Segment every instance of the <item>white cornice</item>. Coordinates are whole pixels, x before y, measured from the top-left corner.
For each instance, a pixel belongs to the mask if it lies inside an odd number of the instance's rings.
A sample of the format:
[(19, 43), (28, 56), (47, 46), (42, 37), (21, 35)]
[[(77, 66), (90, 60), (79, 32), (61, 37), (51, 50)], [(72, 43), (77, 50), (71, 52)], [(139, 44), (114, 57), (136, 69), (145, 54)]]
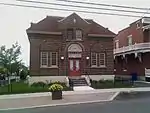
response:
[(57, 35), (61, 35), (63, 33), (61, 32), (53, 32), (41, 31), (36, 31), (28, 30), (25, 32), (30, 33), (42, 34), (46, 34)]
[(95, 34), (88, 34), (89, 37), (115, 37), (115, 35), (107, 35)]

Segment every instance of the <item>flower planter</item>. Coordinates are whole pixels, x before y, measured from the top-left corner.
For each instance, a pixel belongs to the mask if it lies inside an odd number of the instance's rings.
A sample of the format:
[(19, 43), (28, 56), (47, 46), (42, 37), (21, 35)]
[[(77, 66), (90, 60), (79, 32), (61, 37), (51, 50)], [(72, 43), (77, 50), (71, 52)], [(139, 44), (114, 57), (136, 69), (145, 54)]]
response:
[(53, 91), (52, 94), (52, 100), (55, 100), (62, 99), (62, 91)]

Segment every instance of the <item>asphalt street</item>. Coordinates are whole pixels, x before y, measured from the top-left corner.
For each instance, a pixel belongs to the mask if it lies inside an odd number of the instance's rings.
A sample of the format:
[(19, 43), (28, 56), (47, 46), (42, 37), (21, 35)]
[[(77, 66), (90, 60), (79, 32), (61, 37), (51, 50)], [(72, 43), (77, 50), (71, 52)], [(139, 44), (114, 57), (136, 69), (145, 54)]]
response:
[(20, 110), (1, 111), (0, 112), (1, 113), (149, 113), (150, 111), (150, 106), (149, 108), (150, 102), (150, 97), (146, 98), (133, 99), (127, 100), (117, 100), (110, 102), (95, 103), (89, 104), (80, 104), (76, 105), (58, 106), (52, 107), (36, 108)]

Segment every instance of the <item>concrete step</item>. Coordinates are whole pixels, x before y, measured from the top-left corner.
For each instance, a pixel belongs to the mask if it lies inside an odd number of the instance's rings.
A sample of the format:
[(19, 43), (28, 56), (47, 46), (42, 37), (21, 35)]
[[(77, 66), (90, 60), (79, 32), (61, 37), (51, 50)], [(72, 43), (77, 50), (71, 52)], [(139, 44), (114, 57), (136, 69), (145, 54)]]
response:
[(69, 78), (70, 80), (73, 84), (73, 86), (88, 86), (87, 82), (86, 82), (85, 78)]
[(73, 90), (76, 91), (90, 91), (95, 90), (91, 87), (87, 86), (77, 86), (73, 87)]

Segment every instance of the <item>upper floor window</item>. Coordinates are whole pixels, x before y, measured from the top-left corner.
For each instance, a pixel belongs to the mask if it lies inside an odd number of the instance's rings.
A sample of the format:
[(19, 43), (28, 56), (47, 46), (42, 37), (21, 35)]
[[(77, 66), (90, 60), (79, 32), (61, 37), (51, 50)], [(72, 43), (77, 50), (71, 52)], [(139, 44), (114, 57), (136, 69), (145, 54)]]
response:
[(132, 35), (129, 35), (128, 38), (128, 46), (132, 45), (133, 44)]
[(115, 40), (115, 49), (118, 49), (119, 47), (119, 40)]
[(67, 38), (70, 40), (74, 39), (73, 38), (73, 29), (68, 29), (67, 32)]
[(140, 22), (138, 22), (137, 21), (136, 26), (137, 29), (140, 28)]
[(77, 29), (75, 33), (77, 34), (75, 34), (76, 36), (76, 40), (82, 40), (82, 30), (78, 29)]

